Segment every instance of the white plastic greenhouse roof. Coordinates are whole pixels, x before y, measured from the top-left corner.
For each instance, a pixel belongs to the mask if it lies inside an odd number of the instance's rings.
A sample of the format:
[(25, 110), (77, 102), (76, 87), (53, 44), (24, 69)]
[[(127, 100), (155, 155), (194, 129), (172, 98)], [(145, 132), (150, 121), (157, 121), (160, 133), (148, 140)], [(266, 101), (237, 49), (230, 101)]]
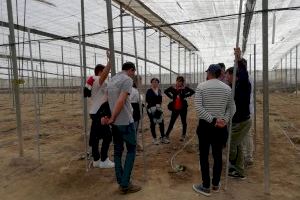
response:
[(144, 20), (149, 24), (151, 24), (155, 29), (156, 27), (161, 30), (165, 33), (165, 34), (178, 42), (188, 49), (192, 51), (197, 51), (198, 49), (189, 41), (183, 36), (176, 31), (172, 26), (168, 26), (168, 23), (164, 21), (161, 17), (150, 9), (144, 4), (141, 1), (137, 0), (113, 0), (116, 2), (124, 6), (126, 10), (128, 10), (133, 13), (137, 16)]
[[(164, 31), (186, 46), (200, 50), (194, 53), (198, 55), (200, 61), (205, 63), (205, 67), (212, 63), (224, 62), (226, 66), (231, 66), (233, 62), (233, 49), (236, 43), (237, 23), (237, 15), (231, 17), (215, 18), (219, 16), (238, 14), (239, 0), (121, 0), (117, 0), (128, 6), (128, 10), (139, 14), (139, 19), (136, 20), (137, 48), (139, 58), (140, 73), (152, 74), (158, 72), (158, 66), (153, 63), (158, 63), (158, 41), (159, 35), (156, 29), (147, 29), (147, 59), (154, 62), (148, 64), (146, 73), (144, 69), (144, 24), (142, 16), (151, 21), (148, 25), (158, 26), (162, 23), (168, 23), (173, 25), (163, 27)], [(66, 37), (78, 35), (78, 24), (81, 20), (80, 0), (33, 0), (21, 1), (12, 1), (13, 9), (14, 23), (44, 32)], [(300, 14), (299, 9), (269, 12), (269, 70), (273, 69), (288, 52), (300, 42)], [(89, 0), (85, 2), (86, 39), (88, 43), (108, 48), (108, 41), (106, 11), (106, 2), (102, 0)], [(79, 66), (79, 52), (77, 44), (59, 40), (44, 40), (50, 38), (33, 33), (32, 40), (41, 40), (42, 59), (61, 61), (61, 46), (63, 46), (64, 62)], [(262, 35), (261, 12), (253, 16), (244, 57), (248, 60), (253, 51), (253, 45), (256, 44), (257, 62), (257, 69), (262, 69)], [(178, 43), (173, 44), (172, 56), (170, 56), (170, 39), (165, 36), (162, 40), (162, 66), (167, 69), (172, 65), (172, 72), (183, 72), (184, 49), (178, 47)], [(133, 55), (134, 49), (131, 18), (124, 16), (124, 52)], [(115, 44), (115, 49), (119, 52), (121, 48), (120, 31), (120, 9), (115, 0), (113, 4), (113, 20)], [(96, 62), (105, 62), (105, 51), (89, 46), (87, 50), (87, 65), (92, 68)], [(27, 40), (27, 33), (15, 30), (16, 42), (20, 43), (17, 47), (18, 56), (29, 57), (28, 43), (23, 46), (22, 42)], [(269, 0), (269, 9), (276, 9), (300, 6), (300, 0)], [(9, 55), (8, 47), (2, 44), (8, 44), (8, 27), (0, 27), (0, 55)], [(1, 0), (0, 7), (0, 21), (8, 23), (6, 0)], [(195, 72), (191, 66), (195, 61), (195, 57), (191, 59), (187, 53), (186, 72), (191, 73)], [(275, 42), (272, 44), (273, 15), (276, 16)], [(46, 67), (49, 72), (57, 71), (57, 63), (49, 63)], [(33, 41), (33, 57), (38, 59), (38, 43)], [(261, 10), (262, 0), (257, 0), (254, 10), (257, 11)], [(0, 57), (1, 66), (7, 65), (7, 60)], [(120, 55), (116, 56), (117, 66), (120, 70)], [(125, 60), (134, 61), (133, 56), (125, 56)], [(244, 16), (242, 17), (241, 36), (243, 31)], [(73, 73), (79, 76), (79, 69), (74, 69)], [(195, 23), (185, 23), (192, 20), (199, 20)], [(243, 11), (244, 13), (246, 0), (243, 0)], [(239, 43), (242, 47), (242, 35)], [(145, 3), (137, 6), (136, 2)], [(148, 14), (144, 12), (141, 8), (147, 10)], [(58, 73), (63, 72), (60, 67)], [(168, 73), (165, 69), (161, 73)], [(1, 68), (0, 73), (5, 73)], [(179, 63), (178, 54), (181, 58)], [(214, 18), (209, 20), (206, 18)]]

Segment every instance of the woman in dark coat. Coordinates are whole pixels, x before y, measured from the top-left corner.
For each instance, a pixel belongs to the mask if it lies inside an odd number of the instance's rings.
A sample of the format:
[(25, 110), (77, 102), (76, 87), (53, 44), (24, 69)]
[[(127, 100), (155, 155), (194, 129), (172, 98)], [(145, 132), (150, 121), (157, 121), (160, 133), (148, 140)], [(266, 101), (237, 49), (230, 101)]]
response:
[(153, 139), (153, 144), (159, 145), (159, 141), (157, 138), (155, 128), (155, 124), (159, 124), (160, 131), (161, 135), (161, 139), (160, 137), (162, 143), (167, 143), (164, 133), (164, 127), (163, 112), (161, 107), (162, 101), (162, 93), (160, 89), (159, 88), (159, 80), (156, 78), (152, 78), (151, 81), (151, 88), (147, 90), (146, 94), (147, 112), (150, 122), (150, 127)]
[(185, 81), (183, 76), (178, 76), (176, 80), (176, 85), (168, 88), (164, 91), (167, 96), (173, 100), (168, 104), (168, 109), (172, 111), (170, 122), (166, 133), (166, 137), (169, 141), (169, 136), (172, 129), (178, 116), (180, 115), (182, 124), (182, 135), (180, 141), (184, 141), (185, 137), (186, 137), (187, 123), (186, 121), (188, 106), (186, 99), (186, 98), (191, 96), (196, 92), (183, 84)]

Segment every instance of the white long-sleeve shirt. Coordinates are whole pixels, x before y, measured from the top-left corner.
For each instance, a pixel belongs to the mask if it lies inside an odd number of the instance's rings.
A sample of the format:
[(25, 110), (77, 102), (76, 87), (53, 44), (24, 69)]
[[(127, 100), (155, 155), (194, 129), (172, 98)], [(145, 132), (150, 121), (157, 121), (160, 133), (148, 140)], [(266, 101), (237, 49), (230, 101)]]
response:
[(210, 123), (213, 121), (213, 118), (219, 118), (224, 119), (227, 124), (235, 112), (235, 105), (232, 99), (232, 95), (231, 88), (227, 85), (217, 79), (212, 79), (199, 84), (196, 90), (194, 101), (196, 110), (199, 118), (204, 120)]

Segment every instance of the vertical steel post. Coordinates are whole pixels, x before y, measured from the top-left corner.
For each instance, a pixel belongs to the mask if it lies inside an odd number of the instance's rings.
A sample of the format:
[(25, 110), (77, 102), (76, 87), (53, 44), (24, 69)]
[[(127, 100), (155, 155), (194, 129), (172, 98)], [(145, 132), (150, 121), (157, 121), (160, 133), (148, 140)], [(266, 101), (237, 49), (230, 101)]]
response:
[(196, 82), (196, 56), (194, 52), (194, 85)]
[(283, 61), (282, 63), (282, 58), (280, 59), (281, 67), (281, 86), (283, 83), (283, 70), (282, 65)]
[(189, 81), (191, 85), (192, 81), (192, 77), (191, 70), (192, 72), (191, 67), (191, 50), (189, 50), (189, 80), (191, 81)]
[(298, 44), (296, 47), (296, 69), (295, 76), (296, 90), (296, 96), (298, 96)]
[(256, 143), (257, 129), (257, 120), (256, 105), (257, 105), (256, 102), (256, 90), (257, 86), (256, 75), (256, 44), (254, 44), (254, 50), (253, 54), (254, 58), (254, 79), (253, 83), (254, 85), (253, 90), (254, 88), (253, 95), (254, 111), (254, 151), (256, 151), (256, 145), (257, 141)]
[(145, 88), (147, 83), (146, 77), (147, 79), (147, 36), (146, 21), (144, 21), (144, 60), (145, 58), (144, 63), (144, 74), (145, 72), (144, 77), (144, 82)]
[(288, 85), (287, 79), (287, 75), (288, 77), (287, 72), (287, 53), (285, 56), (285, 89), (287, 89), (287, 83)]
[(38, 160), (40, 164), (40, 162), (40, 127), (40, 118), (39, 118), (37, 105), (38, 105), (37, 95), (36, 88), (36, 82), (34, 74), (33, 63), (32, 50), (32, 46), (30, 36), (30, 29), (27, 29), (28, 31), (29, 46), (30, 58), (31, 65), (32, 79), (32, 87), (34, 98), (33, 97), (34, 101), (35, 119), (36, 138), (37, 146), (38, 156)]
[[(85, 22), (84, 5), (84, 0), (81, 0), (81, 21), (82, 31), (81, 33), (79, 29), (79, 35), (81, 35), (82, 41), (82, 57), (83, 75), (83, 81), (85, 81), (87, 77), (86, 74), (87, 73), (86, 66), (86, 52), (85, 35)], [(85, 153), (87, 153), (88, 149), (87, 132), (87, 125), (88, 127), (87, 120), (87, 100), (88, 99), (84, 98), (83, 106), (84, 112), (84, 135), (85, 149)], [(88, 171), (88, 166), (86, 161), (86, 171)], [(87, 156), (85, 156), (86, 158), (87, 161)]]
[(172, 85), (172, 38), (170, 38), (170, 85)]
[(61, 46), (61, 54), (62, 58), (61, 56), (62, 62), (62, 78), (63, 78), (62, 82), (64, 97), (64, 103), (65, 101), (65, 92), (66, 94), (65, 85), (65, 79), (64, 70), (65, 72), (64, 67), (64, 56), (63, 51), (64, 53), (63, 48), (63, 46)]
[(250, 52), (249, 63), (250, 71), (250, 75), (252, 75), (252, 56)]
[(180, 45), (178, 42), (178, 74), (180, 74)]
[(110, 60), (112, 65), (111, 74), (113, 77), (116, 73), (115, 66), (115, 60), (114, 43), (113, 26), (112, 13), (111, 0), (106, 0), (107, 14), (108, 29), (109, 41), (110, 56)]
[(186, 56), (187, 58), (186, 54), (186, 50), (187, 52), (186, 46), (184, 49), (184, 77), (186, 81), (186, 72), (187, 74), (186, 69), (187, 61)]
[[(228, 130), (229, 130), (228, 139), (227, 156), (226, 168), (225, 175), (225, 189), (227, 189), (227, 180), (229, 168), (229, 158), (230, 146), (232, 130), (232, 119), (230, 119)], [(235, 58), (233, 74), (232, 89), (232, 102), (234, 102), (235, 93), (236, 75), (238, 64), (238, 60)], [(238, 25), (237, 32), (236, 48), (240, 47), (239, 46), (240, 30), (241, 23), (241, 19), (242, 5), (243, 0), (240, 0), (239, 9)], [(230, 110), (231, 114), (232, 114), (232, 109)]]
[(124, 62), (124, 57), (123, 53), (124, 49), (124, 45), (123, 38), (124, 40), (123, 33), (123, 9), (121, 4), (120, 7), (120, 29), (121, 33), (120, 31), (121, 37), (121, 67)]
[[(39, 53), (39, 57), (40, 71), (40, 86), (42, 89), (42, 68), (41, 53), (41, 48), (40, 41), (38, 41)], [(42, 101), (41, 102), (43, 103), (43, 90), (41, 93), (41, 99)]]
[(290, 73), (289, 71), (290, 77), (290, 87), (292, 87), (292, 49), (290, 52)]
[(161, 83), (162, 84), (163, 84), (162, 80), (161, 69), (161, 40), (162, 34), (161, 36), (161, 32), (159, 29), (159, 79)]
[(20, 100), (19, 93), (19, 88), (18, 79), (19, 81), (17, 64), (16, 51), (15, 39), (13, 18), (12, 5), (11, 0), (7, 0), (7, 9), (9, 25), (9, 32), (10, 32), (9, 36), (9, 40), (11, 52), (13, 71), (13, 80), (14, 96), (16, 111), (17, 131), (19, 143), (19, 156), (22, 157), (24, 153), (23, 148), (23, 137), (22, 133), (21, 114)]
[(266, 194), (270, 194), (270, 183), (269, 162), (269, 90), (268, 69), (268, 10), (268, 0), (263, 0), (262, 3), (262, 10), (264, 10), (262, 14), (262, 34), (263, 44), (262, 48), (263, 52), (263, 118), (264, 146), (264, 191)]

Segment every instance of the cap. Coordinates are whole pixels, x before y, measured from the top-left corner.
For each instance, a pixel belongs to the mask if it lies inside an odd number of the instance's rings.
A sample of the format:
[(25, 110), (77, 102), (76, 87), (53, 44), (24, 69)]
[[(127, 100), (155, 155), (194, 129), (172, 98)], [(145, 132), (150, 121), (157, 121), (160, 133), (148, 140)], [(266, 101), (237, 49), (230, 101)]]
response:
[(215, 73), (220, 70), (221, 70), (221, 69), (220, 65), (216, 64), (211, 64), (206, 71), (207, 72)]

